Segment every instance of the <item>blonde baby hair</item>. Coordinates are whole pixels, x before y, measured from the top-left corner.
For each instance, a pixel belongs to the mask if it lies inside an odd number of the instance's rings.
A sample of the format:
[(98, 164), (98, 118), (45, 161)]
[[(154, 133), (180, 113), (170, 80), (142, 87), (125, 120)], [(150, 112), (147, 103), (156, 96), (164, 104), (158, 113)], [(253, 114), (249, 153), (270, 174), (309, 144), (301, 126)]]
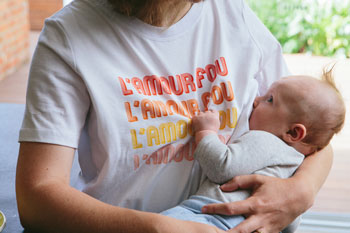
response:
[(333, 92), (333, 101), (331, 106), (323, 107), (321, 102), (319, 105), (319, 111), (313, 114), (317, 115), (311, 119), (317, 122), (312, 122), (308, 124), (308, 131), (307, 135), (302, 142), (314, 146), (316, 150), (320, 150), (329, 144), (330, 141), (334, 135), (340, 132), (344, 125), (345, 120), (345, 116), (346, 110), (344, 101), (342, 96), (340, 92), (335, 83), (333, 72), (336, 62), (332, 66), (328, 65), (329, 66), (324, 67), (322, 76), (320, 81), (327, 87), (329, 87), (325, 90)]

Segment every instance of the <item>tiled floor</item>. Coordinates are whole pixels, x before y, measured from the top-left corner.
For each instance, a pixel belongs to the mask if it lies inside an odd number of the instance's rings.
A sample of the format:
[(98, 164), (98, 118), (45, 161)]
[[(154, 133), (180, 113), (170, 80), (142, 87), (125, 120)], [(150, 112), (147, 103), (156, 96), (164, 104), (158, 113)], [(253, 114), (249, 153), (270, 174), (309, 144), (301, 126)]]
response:
[[(337, 64), (335, 73), (338, 86), (343, 94), (346, 104), (348, 112), (345, 127), (343, 131), (333, 139), (332, 143), (335, 156), (332, 170), (326, 182), (318, 195), (315, 203), (310, 211), (331, 212), (350, 213), (350, 118), (349, 114), (350, 106), (350, 59), (345, 60), (340, 60)], [(21, 103), (25, 102), (26, 83), (29, 67), (29, 61), (14, 74), (9, 76), (0, 82), (0, 102)], [(295, 74), (300, 74), (319, 75), (324, 65), (328, 64), (335, 59), (320, 57), (311, 57), (304, 55), (284, 55), (290, 70)], [(31, 53), (32, 53), (39, 34), (38, 32), (31, 32)]]

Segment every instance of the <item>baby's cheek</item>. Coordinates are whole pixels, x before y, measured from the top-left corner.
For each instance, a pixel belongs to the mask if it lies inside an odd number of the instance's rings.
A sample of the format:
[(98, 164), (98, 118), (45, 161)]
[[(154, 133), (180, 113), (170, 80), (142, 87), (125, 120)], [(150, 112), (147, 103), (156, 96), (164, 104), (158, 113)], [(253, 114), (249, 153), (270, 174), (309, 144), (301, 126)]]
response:
[(256, 126), (256, 121), (254, 116), (252, 115), (249, 119), (249, 128), (250, 130), (254, 130), (256, 128), (255, 124)]

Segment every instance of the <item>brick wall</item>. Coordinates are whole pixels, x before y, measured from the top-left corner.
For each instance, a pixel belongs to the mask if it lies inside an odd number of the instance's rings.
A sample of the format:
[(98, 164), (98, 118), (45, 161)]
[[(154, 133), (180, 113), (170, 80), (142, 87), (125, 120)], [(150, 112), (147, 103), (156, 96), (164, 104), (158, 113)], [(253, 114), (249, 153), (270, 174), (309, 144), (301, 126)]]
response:
[(29, 53), (29, 25), (28, 8), (28, 4), (27, 0), (0, 0), (0, 80), (17, 69), (22, 63), (28, 59)]
[(63, 0), (29, 0), (29, 6), (30, 12), (29, 10), (30, 22), (30, 28), (33, 30), (41, 30), (43, 26), (44, 22), (44, 20), (59, 10), (63, 7)]

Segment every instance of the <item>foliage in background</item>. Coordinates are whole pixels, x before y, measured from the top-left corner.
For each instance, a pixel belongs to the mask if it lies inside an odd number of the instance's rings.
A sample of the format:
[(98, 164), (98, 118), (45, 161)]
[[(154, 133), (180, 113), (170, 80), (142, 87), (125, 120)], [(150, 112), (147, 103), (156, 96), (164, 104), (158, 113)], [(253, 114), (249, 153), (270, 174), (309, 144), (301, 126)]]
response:
[(248, 3), (258, 16), (275, 36), (281, 44), (285, 53), (311, 53), (315, 55), (331, 56), (350, 57), (350, 0), (247, 0)]

